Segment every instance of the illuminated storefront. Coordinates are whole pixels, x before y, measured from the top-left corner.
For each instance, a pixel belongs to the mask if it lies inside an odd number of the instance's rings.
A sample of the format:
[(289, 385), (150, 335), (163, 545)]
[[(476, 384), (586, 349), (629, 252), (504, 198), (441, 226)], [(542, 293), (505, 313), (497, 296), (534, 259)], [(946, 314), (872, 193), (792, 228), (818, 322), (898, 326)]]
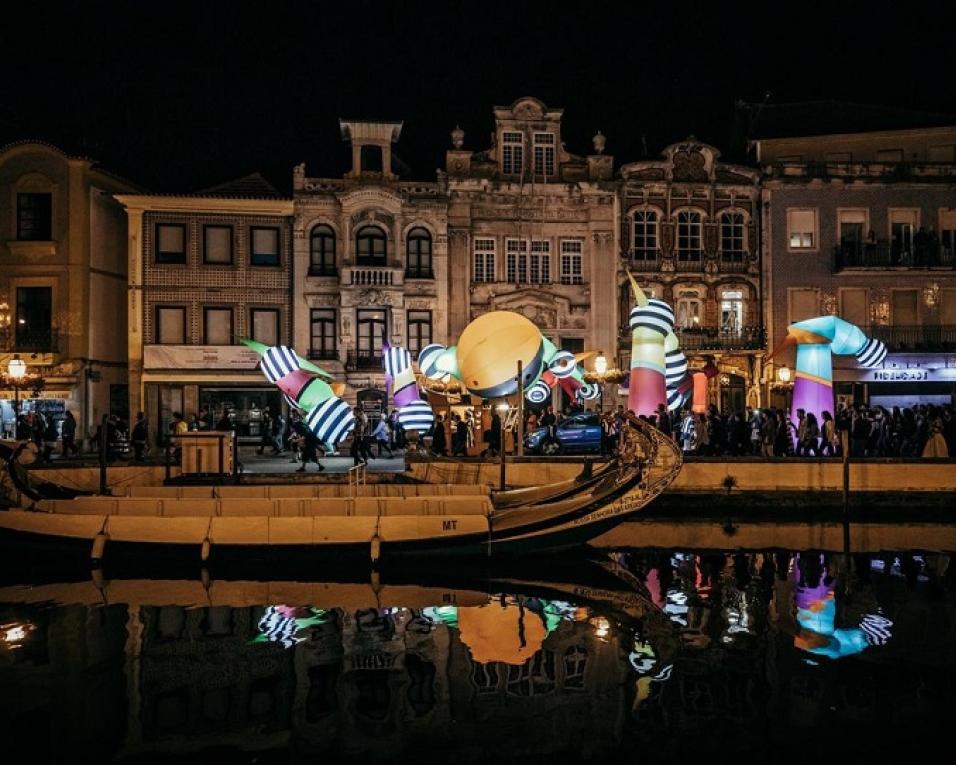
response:
[(946, 405), (956, 402), (956, 355), (941, 355), (919, 354), (906, 355), (890, 354), (880, 368), (874, 369), (851, 368), (834, 366), (834, 390), (838, 402), (861, 403), (890, 408), (894, 406), (909, 407), (919, 404)]

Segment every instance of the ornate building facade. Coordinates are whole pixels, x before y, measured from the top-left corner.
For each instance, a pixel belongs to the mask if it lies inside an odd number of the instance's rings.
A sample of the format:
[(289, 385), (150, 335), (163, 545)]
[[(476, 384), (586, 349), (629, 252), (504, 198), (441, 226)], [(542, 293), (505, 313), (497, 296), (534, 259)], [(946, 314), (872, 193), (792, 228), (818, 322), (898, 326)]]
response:
[(341, 178), (308, 178), (304, 163), (294, 168), (294, 346), (347, 385), (346, 398), (374, 408), (384, 405), (383, 344), (404, 345), (414, 354), (431, 342), (447, 342), (449, 335), (449, 307), (455, 298), (449, 294), (447, 200), (443, 183), (402, 181), (396, 173), (390, 147), (400, 138), (402, 122), (339, 121), (343, 139), (352, 145), (352, 168)]
[(615, 214), (617, 200), (612, 157), (604, 154), (604, 135), (594, 136), (594, 153), (584, 158), (565, 150), (561, 123), (563, 110), (549, 107), (534, 98), (524, 97), (509, 106), (494, 107), (494, 127), (489, 148), (477, 151), (464, 148), (465, 134), (459, 127), (452, 132), (453, 148), (447, 152), (444, 179), (448, 193), (449, 333), (455, 338), (472, 319), (491, 310), (510, 310), (527, 315), (555, 344), (572, 351), (614, 349), (617, 322), (615, 292), (617, 274)]
[[(26, 363), (28, 376), (20, 395), (20, 412), (39, 409), (59, 424), (68, 409), (77, 418), (77, 440), (92, 432), (104, 414), (126, 415), (125, 273), (125, 215), (111, 194), (136, 191), (134, 185), (109, 173), (88, 158), (71, 156), (52, 145), (36, 141), (23, 141), (0, 147), (0, 368), (6, 372), (8, 361), (16, 355)], [(0, 390), (0, 432), (13, 432), (14, 389)], [(44, 388), (34, 391), (31, 380), (44, 380)]]
[[(751, 168), (719, 162), (720, 151), (691, 138), (664, 148), (660, 160), (629, 163), (619, 169), (622, 181), (619, 225), (622, 266), (632, 273), (643, 288), (674, 306), (676, 332), (691, 369), (703, 367), (709, 361), (717, 365), (718, 373), (711, 381), (710, 401), (727, 413), (762, 404), (761, 381), (765, 343), (761, 305), (761, 264), (759, 230), (760, 174)], [(635, 298), (624, 274), (618, 280), (619, 366), (628, 369), (631, 339), (626, 318)]]

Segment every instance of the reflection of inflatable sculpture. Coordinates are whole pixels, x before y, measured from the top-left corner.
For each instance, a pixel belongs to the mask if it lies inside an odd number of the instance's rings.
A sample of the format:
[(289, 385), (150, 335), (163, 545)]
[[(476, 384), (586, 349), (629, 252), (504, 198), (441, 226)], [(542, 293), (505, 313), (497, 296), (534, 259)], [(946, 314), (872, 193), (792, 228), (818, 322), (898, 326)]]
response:
[(480, 316), (469, 324), (462, 333), (457, 346), (445, 347), (435, 343), (423, 348), (418, 359), (422, 374), (430, 380), (446, 382), (452, 378), (461, 381), (471, 394), (486, 399), (510, 396), (517, 392), (517, 362), (522, 362), (522, 389), (531, 403), (543, 403), (550, 395), (551, 388), (559, 383), (570, 396), (585, 399), (595, 398), (599, 393), (597, 387), (586, 384), (576, 356), (570, 352), (557, 349), (530, 320), (519, 314), (507, 311), (493, 311)]
[(283, 392), (288, 403), (305, 413), (305, 421), (319, 440), (333, 447), (354, 428), (354, 417), (351, 409), (321, 377), (330, 378), (328, 373), (297, 354), (287, 346), (267, 346), (255, 340), (243, 339), (243, 343), (260, 354), (260, 366), (266, 378)]
[(797, 348), (791, 416), (795, 417), (798, 409), (814, 413), (818, 418), (823, 411), (834, 411), (834, 402), (832, 384), (832, 355), (854, 355), (863, 367), (874, 368), (882, 364), (887, 352), (884, 344), (877, 339), (869, 338), (857, 327), (835, 316), (824, 316), (798, 322), (788, 327), (788, 340), (797, 343)]
[(386, 375), (391, 378), (394, 404), (398, 411), (399, 422), (405, 430), (425, 433), (430, 430), (434, 421), (434, 414), (428, 403), (422, 400), (411, 362), (411, 356), (408, 350), (402, 347), (391, 347), (386, 350), (383, 359)]
[(458, 608), (458, 623), (462, 642), (468, 646), (474, 661), (479, 663), (500, 662), (521, 666), (541, 648), (547, 633), (541, 616), (517, 604), (493, 602), (483, 606)]

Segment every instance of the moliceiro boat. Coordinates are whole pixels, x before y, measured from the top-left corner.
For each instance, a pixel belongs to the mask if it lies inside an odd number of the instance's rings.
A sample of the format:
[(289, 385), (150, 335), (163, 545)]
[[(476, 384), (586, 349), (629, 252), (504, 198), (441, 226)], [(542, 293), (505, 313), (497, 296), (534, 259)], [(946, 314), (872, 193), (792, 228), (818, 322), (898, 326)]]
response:
[(462, 494), (462, 487), (402, 485), (402, 496), (382, 496), (320, 497), (322, 484), (287, 486), (138, 487), (123, 496), (79, 496), (50, 499), (30, 485), (30, 476), (9, 453), (6, 469), (26, 500), (26, 506), (0, 513), (0, 537), (22, 544), (83, 545), (94, 562), (104, 559), (108, 551), (118, 547), (136, 551), (186, 551), (202, 559), (240, 553), (314, 554), (323, 552), (356, 554), (372, 560), (412, 555), (466, 555), (488, 557), (555, 551), (579, 545), (600, 535), (649, 504), (677, 477), (683, 461), (676, 444), (644, 421), (629, 416), (616, 457), (596, 473), (550, 486), (490, 493), (475, 485)]

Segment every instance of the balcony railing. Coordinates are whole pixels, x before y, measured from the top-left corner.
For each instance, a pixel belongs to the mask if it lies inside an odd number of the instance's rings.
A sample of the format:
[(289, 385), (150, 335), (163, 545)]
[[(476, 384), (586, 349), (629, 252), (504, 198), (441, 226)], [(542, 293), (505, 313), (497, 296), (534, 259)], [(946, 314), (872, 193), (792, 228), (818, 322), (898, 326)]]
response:
[(956, 325), (891, 325), (889, 326), (874, 326), (864, 330), (867, 334), (884, 342), (889, 350), (897, 352), (944, 351), (956, 351)]
[(333, 277), (338, 276), (338, 270), (335, 266), (327, 265), (321, 265), (311, 264), (307, 276), (314, 277)]
[(725, 273), (746, 273), (748, 268), (748, 260), (743, 253), (736, 253), (732, 254), (726, 253), (721, 253), (718, 260), (718, 264), (720, 272)]
[(430, 269), (410, 269), (405, 271), (405, 279), (417, 279), (434, 280), (434, 272)]
[(0, 349), (6, 352), (58, 353), (59, 339), (58, 334), (52, 330), (31, 331), (19, 330), (12, 328), (0, 330)]
[(844, 241), (833, 248), (834, 271), (861, 268), (956, 268), (956, 254), (952, 248), (942, 246), (937, 242), (903, 245), (883, 240), (876, 242)]
[(314, 348), (309, 350), (308, 358), (311, 360), (338, 360), (339, 357), (337, 349), (316, 349)]
[(383, 358), (381, 352), (359, 351), (352, 350), (347, 353), (346, 368), (350, 370), (383, 371)]
[(342, 267), (341, 283), (345, 285), (377, 287), (394, 287), (401, 286), (404, 282), (404, 269), (395, 267), (379, 267), (354, 265)]
[(679, 328), (675, 330), (682, 350), (758, 350), (765, 347), (765, 333), (763, 327), (744, 327), (733, 330), (724, 330), (717, 328), (699, 327), (701, 328)]
[(658, 271), (662, 253), (658, 250), (653, 251), (647, 250), (633, 250), (627, 255), (632, 269), (639, 271)]
[(703, 272), (705, 260), (702, 253), (695, 252), (693, 253), (677, 253), (674, 259), (675, 270), (679, 272)]

